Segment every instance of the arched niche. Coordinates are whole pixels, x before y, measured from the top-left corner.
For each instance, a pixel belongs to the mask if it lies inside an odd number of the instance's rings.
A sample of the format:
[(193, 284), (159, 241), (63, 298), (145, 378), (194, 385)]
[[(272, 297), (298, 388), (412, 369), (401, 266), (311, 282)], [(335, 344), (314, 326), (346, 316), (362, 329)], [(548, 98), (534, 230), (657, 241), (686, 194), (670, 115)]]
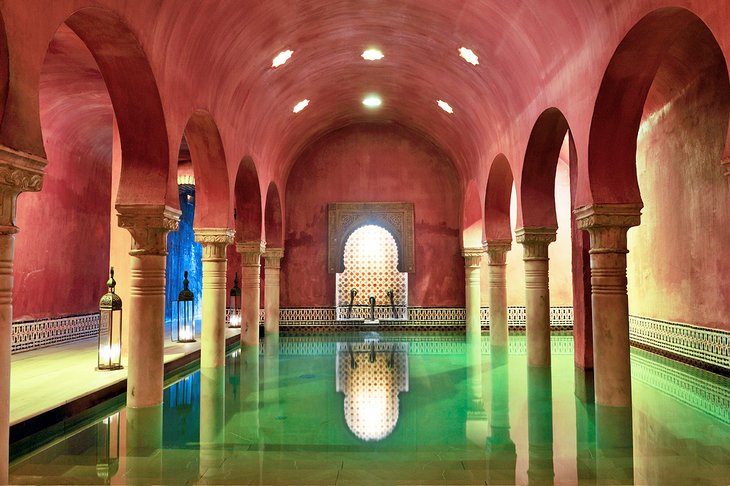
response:
[(328, 273), (340, 273), (344, 271), (344, 247), (351, 233), (362, 226), (370, 224), (380, 226), (389, 231), (394, 238), (398, 247), (398, 271), (408, 273), (415, 273), (414, 215), (414, 205), (410, 203), (330, 203), (328, 207)]

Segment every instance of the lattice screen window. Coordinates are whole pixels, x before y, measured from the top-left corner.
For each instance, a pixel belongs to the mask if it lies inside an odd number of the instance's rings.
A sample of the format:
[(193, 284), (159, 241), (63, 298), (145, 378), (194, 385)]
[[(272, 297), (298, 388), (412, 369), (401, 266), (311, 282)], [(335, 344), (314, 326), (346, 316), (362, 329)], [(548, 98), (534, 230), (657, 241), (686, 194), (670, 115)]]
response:
[(398, 251), (396, 242), (392, 235), (382, 227), (374, 225), (366, 225), (359, 228), (352, 233), (345, 244), (344, 257), (344, 272), (338, 273), (336, 278), (338, 306), (348, 306), (350, 299), (350, 289), (355, 288), (359, 291), (354, 301), (355, 305), (369, 305), (369, 296), (374, 295), (378, 306), (391, 305), (385, 291), (389, 288), (393, 289), (395, 306), (407, 306), (407, 273), (398, 272)]

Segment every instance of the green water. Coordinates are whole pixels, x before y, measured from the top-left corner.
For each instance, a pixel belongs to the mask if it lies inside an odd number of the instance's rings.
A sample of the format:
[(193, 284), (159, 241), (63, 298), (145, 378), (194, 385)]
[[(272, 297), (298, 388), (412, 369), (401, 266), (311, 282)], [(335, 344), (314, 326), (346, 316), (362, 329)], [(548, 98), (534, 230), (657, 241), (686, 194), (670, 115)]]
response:
[(79, 431), (56, 440), (11, 465), (10, 483), (95, 484), (508, 484), (728, 484), (730, 480), (730, 381), (638, 350), (632, 351), (633, 403), (632, 410), (600, 409), (581, 397), (592, 395), (591, 379), (574, 370), (571, 336), (552, 336), (552, 369), (527, 369), (524, 336), (510, 336), (510, 351), (490, 349), (488, 335), (473, 344), (456, 335), (381, 334), (292, 336), (266, 340), (260, 350), (237, 350), (228, 356), (226, 370), (195, 372), (166, 388), (162, 409), (120, 410)]

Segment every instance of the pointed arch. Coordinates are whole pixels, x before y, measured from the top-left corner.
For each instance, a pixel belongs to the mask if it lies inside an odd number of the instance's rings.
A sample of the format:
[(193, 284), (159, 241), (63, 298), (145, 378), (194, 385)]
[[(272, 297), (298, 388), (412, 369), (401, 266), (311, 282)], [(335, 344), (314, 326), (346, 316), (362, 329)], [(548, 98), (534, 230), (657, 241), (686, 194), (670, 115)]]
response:
[(264, 218), (265, 218), (264, 225), (267, 247), (274, 247), (279, 248), (283, 247), (283, 214), (281, 201), (278, 188), (275, 182), (271, 181), (268, 188), (266, 198)]
[(559, 109), (552, 107), (542, 112), (533, 126), (526, 151), (520, 182), (520, 187), (518, 209), (518, 227), (534, 227), (557, 228), (557, 218), (555, 208), (555, 179), (557, 166), (562, 146), (569, 128), (567, 120)]
[(195, 228), (228, 228), (232, 226), (232, 216), (230, 208), (228, 173), (222, 141), (216, 124), (211, 114), (204, 110), (195, 110), (189, 119), (184, 130), (184, 136), (189, 148), (196, 184), (196, 207)]
[(511, 168), (507, 159), (503, 154), (498, 154), (490, 167), (487, 183), (484, 214), (485, 222), (485, 235), (487, 241), (498, 240), (512, 240), (512, 234), (510, 215), (510, 204), (514, 180)]
[[(717, 41), (705, 23), (691, 11), (676, 6), (658, 9), (646, 15), (630, 29), (615, 51), (605, 71), (597, 97), (591, 122), (588, 150), (588, 191), (593, 204), (642, 204), (636, 170), (637, 136), (649, 91), (656, 78), (658, 70), (671, 48), (689, 29), (698, 28), (705, 33), (700, 36), (707, 38), (719, 49)], [(581, 187), (581, 195), (586, 192)]]
[(96, 61), (108, 90), (117, 123), (120, 138), (123, 162), (116, 204), (157, 204), (178, 207), (175, 177), (170, 177), (171, 160), (165, 117), (156, 81), (144, 51), (138, 40), (122, 18), (107, 9), (91, 7), (76, 11), (64, 21), (85, 44)]
[(463, 248), (479, 248), (482, 246), (483, 228), (481, 202), (479, 192), (475, 180), (471, 179), (467, 185), (465, 193), (462, 202), (462, 225), (461, 229), (462, 237), (462, 244)]
[(240, 163), (237, 174), (235, 184), (234, 191), (236, 215), (235, 225), (236, 233), (236, 241), (240, 242), (262, 240), (262, 211), (261, 204), (262, 200), (258, 175), (253, 159), (249, 157), (245, 157)]

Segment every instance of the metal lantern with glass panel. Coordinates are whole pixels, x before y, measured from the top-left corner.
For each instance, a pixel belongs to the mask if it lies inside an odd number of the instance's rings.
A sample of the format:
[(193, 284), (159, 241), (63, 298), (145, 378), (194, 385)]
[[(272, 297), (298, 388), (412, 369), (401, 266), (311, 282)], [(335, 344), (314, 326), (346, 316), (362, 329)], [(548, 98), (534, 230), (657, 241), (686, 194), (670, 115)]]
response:
[(228, 326), (230, 328), (241, 328), (241, 290), (239, 286), (238, 276), (236, 271), (234, 279), (234, 284), (230, 291), (229, 304), (230, 312)]
[(111, 478), (115, 476), (119, 469), (120, 422), (120, 414), (117, 412), (105, 418), (97, 424), (96, 461), (96, 467), (97, 477), (103, 480), (103, 484), (110, 484)]
[(179, 293), (177, 303), (177, 325), (176, 327), (177, 333), (171, 333), (171, 337), (173, 341), (183, 343), (195, 342), (195, 329), (194, 318), (195, 314), (194, 295), (189, 289), (188, 271), (184, 271), (183, 290)]
[(111, 266), (109, 278), (107, 282), (108, 291), (100, 300), (99, 308), (100, 312), (98, 342), (98, 355), (97, 370), (117, 370), (122, 369), (121, 361), (122, 329), (122, 300), (115, 292), (116, 281), (114, 279), (114, 268)]

